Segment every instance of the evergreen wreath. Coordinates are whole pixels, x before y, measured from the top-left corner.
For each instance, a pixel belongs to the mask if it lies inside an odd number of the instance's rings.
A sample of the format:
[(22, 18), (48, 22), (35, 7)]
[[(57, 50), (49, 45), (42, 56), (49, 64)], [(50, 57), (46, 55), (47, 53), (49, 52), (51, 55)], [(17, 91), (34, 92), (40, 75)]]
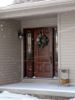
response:
[(49, 40), (47, 36), (41, 32), (40, 32), (37, 38), (37, 41), (39, 48), (43, 48), (48, 45)]

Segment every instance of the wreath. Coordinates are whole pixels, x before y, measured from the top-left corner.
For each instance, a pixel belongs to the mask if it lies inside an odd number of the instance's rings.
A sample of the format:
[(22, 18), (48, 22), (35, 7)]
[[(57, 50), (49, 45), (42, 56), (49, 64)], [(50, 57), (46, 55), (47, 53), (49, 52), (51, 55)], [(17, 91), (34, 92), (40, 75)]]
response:
[(40, 32), (37, 38), (37, 43), (39, 47), (39, 48), (43, 48), (48, 45), (49, 40), (47, 36), (44, 34)]

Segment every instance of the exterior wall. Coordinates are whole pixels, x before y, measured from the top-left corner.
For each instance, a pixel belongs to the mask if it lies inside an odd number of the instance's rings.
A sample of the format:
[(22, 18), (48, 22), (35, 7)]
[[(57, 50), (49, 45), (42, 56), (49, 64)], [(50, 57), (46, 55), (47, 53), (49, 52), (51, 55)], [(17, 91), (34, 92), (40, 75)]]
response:
[(68, 12), (66, 13), (62, 13), (58, 15), (58, 29), (59, 35), (58, 33), (59, 41), (59, 68), (66, 68), (67, 70), (67, 67), (70, 71), (70, 77), (69, 75), (71, 83), (75, 83), (75, 12)]
[(20, 54), (21, 50), (21, 46), (20, 42), (22, 42), (18, 39), (17, 32), (18, 28), (19, 30), (20, 25), (19, 23), (14, 21), (15, 20), (10, 21), (12, 20), (0, 20), (0, 84), (15, 82), (20, 81), (21, 73), (21, 67), (20, 69), (21, 65), (21, 52)]
[(53, 26), (56, 26), (57, 24), (57, 18), (55, 17), (51, 18), (37, 18), (30, 20), (32, 19), (27, 20), (23, 20), (21, 21), (21, 25), (22, 29), (25, 28), (39, 27)]

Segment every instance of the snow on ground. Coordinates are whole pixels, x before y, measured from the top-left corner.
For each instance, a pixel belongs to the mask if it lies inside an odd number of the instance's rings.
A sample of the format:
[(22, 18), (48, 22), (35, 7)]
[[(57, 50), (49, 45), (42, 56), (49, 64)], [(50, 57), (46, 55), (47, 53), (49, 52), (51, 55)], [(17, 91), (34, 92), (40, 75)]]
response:
[(0, 100), (40, 100), (36, 97), (35, 97), (28, 95), (17, 94), (8, 92), (9, 91), (5, 91), (1, 93), (0, 94)]

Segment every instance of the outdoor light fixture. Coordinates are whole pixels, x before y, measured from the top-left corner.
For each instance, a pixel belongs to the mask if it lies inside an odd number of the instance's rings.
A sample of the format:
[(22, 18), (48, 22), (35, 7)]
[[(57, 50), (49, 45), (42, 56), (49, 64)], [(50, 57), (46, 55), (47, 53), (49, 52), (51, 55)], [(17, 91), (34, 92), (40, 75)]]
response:
[(23, 34), (20, 29), (18, 32), (18, 38), (21, 39), (23, 38)]

